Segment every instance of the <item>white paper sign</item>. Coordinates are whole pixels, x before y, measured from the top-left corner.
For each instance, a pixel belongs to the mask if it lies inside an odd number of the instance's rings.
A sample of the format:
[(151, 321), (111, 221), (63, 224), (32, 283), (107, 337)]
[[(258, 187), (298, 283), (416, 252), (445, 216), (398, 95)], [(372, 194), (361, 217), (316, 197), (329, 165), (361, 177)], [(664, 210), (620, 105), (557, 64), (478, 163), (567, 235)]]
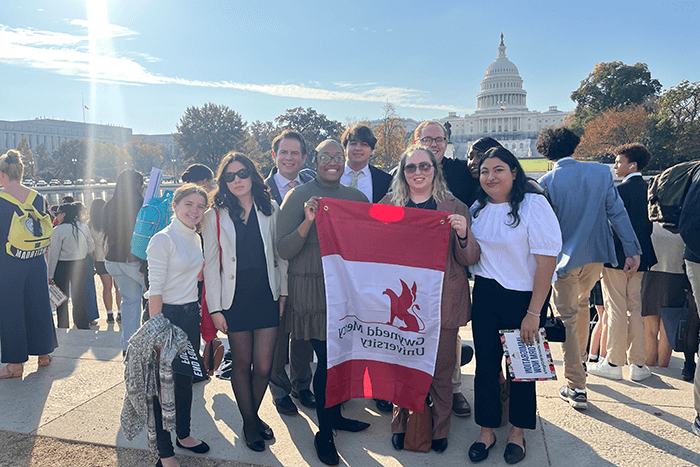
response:
[(549, 346), (545, 338), (544, 328), (539, 329), (540, 339), (532, 345), (527, 345), (520, 339), (520, 329), (510, 330), (500, 330), (501, 338), (509, 372), (513, 381), (532, 381), (557, 380)]

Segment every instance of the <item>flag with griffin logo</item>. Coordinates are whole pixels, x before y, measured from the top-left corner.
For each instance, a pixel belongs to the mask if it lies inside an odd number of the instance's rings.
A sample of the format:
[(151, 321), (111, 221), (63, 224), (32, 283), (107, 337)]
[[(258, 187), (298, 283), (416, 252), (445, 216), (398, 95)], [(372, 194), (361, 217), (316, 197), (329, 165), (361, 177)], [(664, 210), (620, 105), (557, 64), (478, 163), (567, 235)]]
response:
[(327, 336), (328, 370), (326, 405), (332, 406), (352, 398), (373, 398), (387, 400), (414, 411), (421, 412), (433, 377), (439, 339), (441, 295), (450, 228), (445, 212), (322, 198), (316, 220), (324, 270), (327, 304)]

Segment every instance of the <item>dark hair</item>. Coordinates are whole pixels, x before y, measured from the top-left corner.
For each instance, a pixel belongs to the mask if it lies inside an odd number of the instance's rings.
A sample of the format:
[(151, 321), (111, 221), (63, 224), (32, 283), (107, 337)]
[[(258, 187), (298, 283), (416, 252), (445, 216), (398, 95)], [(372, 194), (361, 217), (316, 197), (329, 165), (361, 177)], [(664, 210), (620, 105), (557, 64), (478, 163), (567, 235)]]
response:
[(213, 180), (214, 176), (213, 172), (210, 168), (205, 165), (196, 163), (191, 165), (182, 173), (181, 178), (183, 182), (188, 183), (196, 183), (207, 180)]
[[(113, 195), (110, 201), (117, 203), (117, 209), (119, 209), (120, 205), (132, 205), (134, 200), (142, 197), (143, 181), (144, 183), (143, 175), (132, 169), (126, 169), (121, 172), (117, 178)], [(121, 220), (120, 215), (117, 219)]]
[(272, 141), (272, 149), (275, 154), (277, 154), (280, 144), (283, 139), (292, 139), (296, 140), (300, 143), (300, 147), (302, 156), (307, 156), (307, 146), (305, 141), (302, 135), (297, 132), (292, 130), (286, 129)]
[(626, 157), (630, 163), (637, 163), (637, 169), (640, 171), (647, 166), (651, 158), (651, 154), (645, 146), (639, 143), (630, 143), (617, 147), (614, 151), (615, 156), (622, 155)]
[(237, 197), (230, 191), (224, 178), (224, 174), (229, 164), (236, 161), (242, 164), (249, 170), (252, 183), (251, 192), (255, 206), (267, 216), (272, 215), (272, 199), (269, 190), (262, 177), (251, 160), (240, 152), (230, 151), (223, 158), (217, 170), (216, 187), (211, 194), (212, 204), (220, 208), (226, 208), (231, 218), (234, 222), (241, 221), (244, 211)]
[(62, 204), (74, 203), (75, 201), (74, 197), (69, 195), (68, 196), (64, 196), (61, 201), (61, 205)]
[(341, 137), (341, 143), (343, 148), (347, 148), (348, 141), (358, 141), (367, 143), (373, 151), (378, 140), (373, 133), (372, 129), (366, 125), (362, 124), (357, 124), (345, 130)]
[[(504, 148), (500, 147), (488, 149), (479, 162), (479, 173), (485, 160), (492, 158), (498, 158), (509, 166), (510, 170), (516, 170), (516, 177), (515, 177), (508, 202), (511, 208), (508, 214), (512, 220), (511, 222), (506, 224), (512, 227), (516, 227), (520, 224), (519, 207), (525, 196), (525, 192), (530, 192), (529, 185), (524, 171), (517, 158), (511, 152)], [(474, 218), (478, 217), (479, 212), (486, 207), (488, 196), (481, 186), (480, 187), (477, 196), (478, 205), (472, 214)]]
[(57, 212), (65, 214), (64, 218), (61, 224), (70, 224), (74, 235), (77, 240), (77, 232), (78, 228), (77, 223), (79, 221), (82, 208), (82, 203), (65, 203), (60, 205)]
[(555, 161), (565, 157), (572, 156), (581, 139), (572, 131), (565, 127), (553, 127), (542, 130), (536, 142), (536, 148), (538, 152), (548, 159)]
[(502, 147), (500, 143), (494, 139), (490, 137), (482, 137), (473, 142), (469, 150), (469, 151), (473, 150), (479, 153), (484, 153), (491, 148)]
[(101, 198), (97, 198), (92, 201), (89, 212), (89, 218), (88, 225), (97, 231), (104, 231), (104, 217), (103, 215), (104, 207), (106, 204), (105, 200)]

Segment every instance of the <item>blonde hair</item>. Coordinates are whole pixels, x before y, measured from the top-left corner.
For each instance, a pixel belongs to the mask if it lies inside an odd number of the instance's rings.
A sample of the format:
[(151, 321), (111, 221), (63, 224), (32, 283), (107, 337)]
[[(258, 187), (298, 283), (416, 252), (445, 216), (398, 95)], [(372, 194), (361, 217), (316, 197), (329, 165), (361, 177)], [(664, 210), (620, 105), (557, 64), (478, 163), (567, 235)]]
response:
[(177, 188), (174, 194), (173, 200), (173, 204), (179, 204), (180, 201), (186, 197), (192, 194), (198, 194), (204, 198), (205, 202), (205, 207), (209, 206), (208, 205), (208, 195), (204, 188), (196, 184), (192, 183), (187, 183)]
[(426, 127), (430, 125), (438, 125), (442, 129), (444, 137), (447, 139), (448, 135), (447, 131), (443, 124), (437, 121), (433, 121), (429, 120), (430, 121), (423, 121), (415, 130), (413, 136), (413, 141), (419, 141), (422, 130)]
[(445, 179), (434, 155), (430, 149), (419, 145), (410, 145), (402, 154), (391, 184), (389, 195), (393, 204), (399, 206), (406, 206), (410, 199), (410, 188), (405, 177), (404, 170), (406, 164), (406, 160), (417, 151), (424, 151), (429, 157), (433, 166), (433, 171), (434, 175), (432, 185), (432, 196), (438, 203), (449, 197), (453, 197), (447, 186)]
[(24, 168), (21, 158), (21, 154), (16, 150), (12, 149), (0, 157), (0, 170), (7, 175), (10, 180), (17, 181), (21, 180), (23, 174)]

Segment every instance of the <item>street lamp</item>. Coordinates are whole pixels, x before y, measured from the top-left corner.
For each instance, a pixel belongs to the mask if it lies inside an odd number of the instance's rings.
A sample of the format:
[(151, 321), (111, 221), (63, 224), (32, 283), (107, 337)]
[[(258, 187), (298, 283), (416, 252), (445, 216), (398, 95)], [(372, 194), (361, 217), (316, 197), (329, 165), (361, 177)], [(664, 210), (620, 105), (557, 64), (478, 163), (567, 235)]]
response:
[(77, 159), (73, 158), (71, 160), (73, 167), (72, 173), (73, 175), (74, 180), (77, 179), (76, 169)]

